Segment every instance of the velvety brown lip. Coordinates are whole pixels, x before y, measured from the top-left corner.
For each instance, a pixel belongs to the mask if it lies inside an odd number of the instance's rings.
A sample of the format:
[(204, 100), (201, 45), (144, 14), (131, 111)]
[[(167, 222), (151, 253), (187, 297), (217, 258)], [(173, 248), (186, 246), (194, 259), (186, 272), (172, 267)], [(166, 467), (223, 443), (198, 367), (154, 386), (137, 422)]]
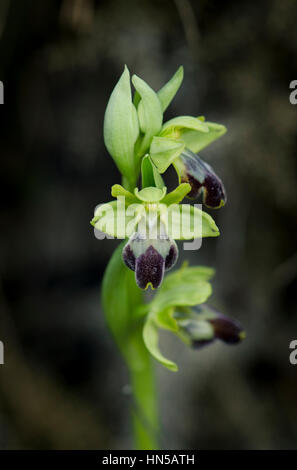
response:
[(203, 201), (205, 205), (211, 208), (218, 208), (224, 205), (226, 201), (226, 192), (223, 183), (214, 171), (211, 166), (206, 163), (197, 155), (187, 149), (179, 156), (179, 167), (181, 182), (188, 182), (191, 186), (191, 190), (188, 194), (187, 197), (195, 199), (203, 192)]

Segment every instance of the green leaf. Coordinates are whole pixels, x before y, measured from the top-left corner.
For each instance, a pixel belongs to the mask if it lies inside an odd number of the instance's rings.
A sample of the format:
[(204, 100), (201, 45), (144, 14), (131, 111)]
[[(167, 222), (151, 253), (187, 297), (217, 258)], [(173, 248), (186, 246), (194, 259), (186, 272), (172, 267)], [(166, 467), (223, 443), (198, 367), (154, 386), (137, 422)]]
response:
[(203, 122), (201, 119), (190, 116), (180, 116), (167, 121), (163, 126), (160, 135), (174, 138), (180, 138), (185, 130), (191, 129), (192, 130), (199, 131), (203, 133), (208, 133), (208, 127), (207, 123)]
[(197, 153), (204, 148), (217, 139), (225, 134), (227, 130), (225, 126), (218, 124), (210, 122), (206, 122), (210, 131), (207, 133), (198, 132), (193, 130), (187, 130), (182, 134), (180, 138), (184, 141), (186, 147), (195, 153)]
[(155, 136), (152, 141), (150, 148), (150, 155), (152, 160), (154, 164), (157, 168), (160, 173), (164, 173), (167, 169), (174, 161), (183, 151), (185, 147), (183, 142), (168, 138)]
[(117, 201), (113, 201), (102, 205), (97, 208), (93, 219), (91, 222), (95, 228), (113, 237), (122, 239), (130, 237), (135, 232), (137, 224), (140, 222), (141, 215), (145, 209), (140, 203), (131, 204), (127, 207), (122, 200), (118, 199)]
[(137, 114), (136, 110), (131, 100), (130, 76), (128, 68), (126, 66), (124, 71), (114, 89), (111, 95), (106, 109), (104, 121), (104, 139), (106, 147), (108, 151), (114, 160), (120, 171), (130, 182), (135, 182), (138, 174), (138, 168), (134, 158), (134, 148), (139, 132), (139, 128)]
[(137, 110), (141, 132), (145, 135), (140, 140), (138, 145), (137, 152), (138, 156), (142, 156), (147, 150), (151, 142), (152, 137), (160, 131), (162, 125), (163, 115), (160, 101), (157, 95), (147, 83), (135, 75), (133, 75), (132, 80), (134, 86), (141, 97)]
[(148, 187), (151, 186), (155, 186), (160, 189), (162, 189), (165, 185), (163, 180), (157, 169), (151, 160), (151, 158), (147, 154), (142, 160), (141, 170), (142, 178), (142, 188)]
[(184, 198), (190, 191), (191, 187), (189, 183), (181, 183), (177, 188), (166, 195), (162, 201), (162, 203), (163, 203), (169, 206), (172, 204), (177, 204), (181, 202)]
[(184, 73), (183, 68), (181, 65), (176, 72), (172, 77), (158, 92), (158, 96), (160, 100), (162, 107), (163, 112), (165, 111), (173, 99), (177, 92), (183, 80)]
[(163, 199), (166, 193), (167, 189), (168, 188), (164, 187), (161, 189), (154, 187), (147, 187), (139, 191), (138, 188), (135, 188), (135, 194), (137, 198), (144, 202), (151, 203), (156, 203)]
[(167, 216), (167, 220), (163, 220), (167, 227), (169, 237), (178, 240), (189, 240), (198, 238), (219, 236), (219, 230), (211, 216), (205, 212), (189, 204), (173, 204), (168, 207)]
[(149, 315), (144, 326), (143, 332), (143, 336), (144, 342), (147, 348), (154, 358), (167, 368), (172, 371), (177, 371), (178, 369), (176, 363), (165, 358), (161, 352), (158, 344), (159, 338), (159, 334), (158, 327)]

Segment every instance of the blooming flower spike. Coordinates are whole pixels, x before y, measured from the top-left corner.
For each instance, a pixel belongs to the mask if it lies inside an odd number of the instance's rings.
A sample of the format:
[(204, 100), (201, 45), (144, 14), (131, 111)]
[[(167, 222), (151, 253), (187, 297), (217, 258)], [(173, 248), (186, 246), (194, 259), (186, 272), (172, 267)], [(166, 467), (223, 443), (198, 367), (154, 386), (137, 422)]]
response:
[[(217, 312), (206, 305), (212, 292), (210, 281), (215, 270), (204, 266), (188, 266), (186, 261), (180, 268), (164, 276), (176, 263), (178, 256), (177, 240), (200, 240), (204, 237), (218, 237), (219, 230), (213, 218), (196, 204), (183, 204), (184, 197), (196, 198), (202, 193), (205, 206), (217, 209), (225, 204), (226, 196), (223, 183), (210, 166), (196, 154), (226, 133), (225, 126), (205, 120), (203, 116), (176, 116), (165, 123), (163, 114), (173, 99), (183, 80), (183, 67), (179, 68), (168, 82), (156, 93), (141, 77), (133, 75), (131, 80), (129, 71), (126, 66), (109, 99), (104, 120), (104, 143), (121, 174), (122, 184), (113, 184), (111, 192), (113, 200), (96, 206), (91, 223), (94, 228), (96, 237), (102, 239), (104, 233), (109, 238), (116, 238), (124, 240), (115, 251), (104, 274), (102, 289), (102, 300), (106, 321), (129, 369), (134, 399), (137, 406), (133, 412), (133, 422), (137, 446), (142, 449), (160, 449), (156, 439), (159, 429), (151, 366), (148, 354), (169, 370), (178, 371), (178, 365), (163, 355), (159, 333), (162, 329), (169, 331), (190, 346), (197, 348), (218, 340), (231, 344), (239, 343), (245, 336), (239, 323)], [(172, 165), (179, 176), (179, 184), (167, 194), (165, 171)], [(141, 289), (157, 289), (146, 303)], [(193, 244), (193, 249), (198, 248), (199, 244)], [(136, 187), (141, 180), (141, 188)]]

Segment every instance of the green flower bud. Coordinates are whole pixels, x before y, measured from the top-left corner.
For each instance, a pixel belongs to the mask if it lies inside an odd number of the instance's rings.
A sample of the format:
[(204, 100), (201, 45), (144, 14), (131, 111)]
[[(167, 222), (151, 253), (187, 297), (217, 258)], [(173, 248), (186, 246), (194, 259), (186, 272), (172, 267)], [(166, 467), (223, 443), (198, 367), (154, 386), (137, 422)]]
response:
[(108, 151), (114, 160), (119, 170), (127, 179), (131, 186), (135, 186), (141, 164), (134, 158), (134, 149), (136, 141), (139, 135), (139, 127), (137, 113), (136, 109), (132, 102), (129, 70), (126, 66), (124, 71), (114, 89), (111, 95), (106, 109), (104, 121), (104, 139), (106, 147)]

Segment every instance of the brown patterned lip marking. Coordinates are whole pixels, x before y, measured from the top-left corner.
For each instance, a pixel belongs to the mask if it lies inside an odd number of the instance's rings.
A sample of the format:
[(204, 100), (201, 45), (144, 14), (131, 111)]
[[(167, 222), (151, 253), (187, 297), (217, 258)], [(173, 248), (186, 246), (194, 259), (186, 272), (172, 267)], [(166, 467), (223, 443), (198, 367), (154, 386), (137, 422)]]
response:
[[(180, 326), (193, 348), (201, 348), (210, 344), (217, 340), (220, 340), (230, 345), (240, 343), (245, 337), (245, 333), (239, 322), (218, 312), (206, 304), (200, 304), (195, 307), (185, 316), (181, 316), (180, 322), (181, 322)], [(210, 327), (206, 337), (205, 335), (205, 326), (201, 327), (207, 323)]]
[(135, 272), (136, 281), (139, 287), (143, 289), (147, 288), (150, 283), (153, 288), (159, 287), (163, 279), (164, 271), (173, 267), (177, 260), (178, 256), (178, 249), (175, 241), (168, 238), (155, 240), (149, 240), (139, 239), (136, 232), (131, 238), (124, 248), (122, 254), (123, 260), (126, 266)]
[(209, 321), (214, 328), (215, 338), (217, 338), (228, 344), (235, 344), (240, 342), (243, 338), (243, 330), (240, 324), (236, 321), (225, 316), (221, 314), (218, 314), (217, 318), (211, 319)]
[(197, 155), (187, 149), (187, 150), (183, 152), (179, 158), (178, 168), (179, 168), (181, 182), (188, 182), (191, 186), (191, 190), (187, 196), (192, 199), (196, 199), (203, 192), (203, 201), (206, 206), (212, 208), (221, 208), (226, 202), (226, 192), (222, 181), (216, 174), (210, 165), (205, 162)]
[(215, 173), (211, 174), (208, 174), (205, 179), (204, 186), (205, 189), (204, 194), (204, 204), (209, 207), (214, 208), (219, 208), (226, 203), (226, 195), (224, 186), (222, 182)]
[(154, 289), (159, 287), (163, 279), (165, 267), (165, 263), (164, 259), (153, 246), (149, 246), (144, 254), (140, 255), (136, 260), (136, 267), (135, 272), (137, 285), (144, 290), (150, 283)]

